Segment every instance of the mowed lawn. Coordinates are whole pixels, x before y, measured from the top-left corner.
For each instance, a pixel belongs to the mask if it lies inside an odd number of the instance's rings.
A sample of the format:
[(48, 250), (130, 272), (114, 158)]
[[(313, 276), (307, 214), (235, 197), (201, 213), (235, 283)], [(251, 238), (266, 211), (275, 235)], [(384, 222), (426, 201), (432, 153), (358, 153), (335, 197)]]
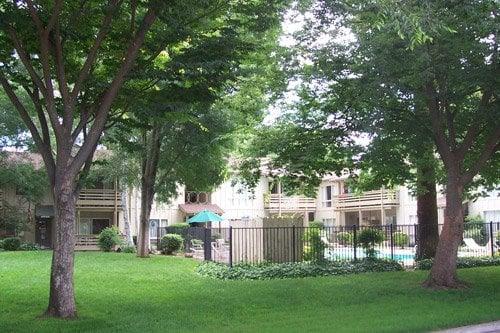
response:
[(500, 267), (461, 270), (460, 276), (473, 284), (472, 289), (456, 291), (427, 291), (418, 286), (425, 276), (425, 272), (378, 273), (346, 276), (264, 281), (220, 281), (200, 277), (195, 272), (197, 262), (179, 257), (155, 256), (149, 259), (137, 259), (133, 254), (103, 253), (77, 253), (75, 274), (76, 296), (79, 318), (71, 321), (39, 318), (47, 303), (51, 252), (0, 252), (0, 332), (189, 332), (313, 332), (393, 332), (422, 331), (500, 319)]

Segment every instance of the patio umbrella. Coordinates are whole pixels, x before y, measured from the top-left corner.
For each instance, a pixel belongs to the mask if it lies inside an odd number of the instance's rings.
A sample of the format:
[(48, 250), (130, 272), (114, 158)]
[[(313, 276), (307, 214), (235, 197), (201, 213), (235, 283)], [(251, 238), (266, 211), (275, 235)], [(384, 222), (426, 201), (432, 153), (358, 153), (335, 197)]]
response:
[(188, 219), (188, 223), (203, 223), (216, 222), (220, 222), (224, 220), (222, 217), (208, 210), (203, 210), (192, 217)]
[[(223, 221), (224, 219), (220, 216), (208, 210), (203, 210), (195, 215), (189, 219), (188, 218), (188, 223), (204, 223), (215, 222), (219, 222)], [(220, 222), (219, 224), (219, 233), (221, 232), (220, 229)]]

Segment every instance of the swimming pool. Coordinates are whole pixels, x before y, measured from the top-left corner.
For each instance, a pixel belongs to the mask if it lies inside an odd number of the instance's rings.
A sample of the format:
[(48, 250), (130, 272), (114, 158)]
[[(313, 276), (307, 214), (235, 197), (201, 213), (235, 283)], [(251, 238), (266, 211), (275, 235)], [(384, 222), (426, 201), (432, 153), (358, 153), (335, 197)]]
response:
[[(354, 260), (354, 248), (339, 248), (338, 249), (330, 250), (325, 250), (325, 257), (330, 260)], [(414, 254), (408, 251), (400, 250), (395, 250), (392, 258), (393, 260), (406, 262), (414, 260)], [(376, 250), (376, 258), (387, 259), (391, 259), (391, 251)], [(366, 258), (365, 250), (358, 248), (356, 251), (356, 258)]]

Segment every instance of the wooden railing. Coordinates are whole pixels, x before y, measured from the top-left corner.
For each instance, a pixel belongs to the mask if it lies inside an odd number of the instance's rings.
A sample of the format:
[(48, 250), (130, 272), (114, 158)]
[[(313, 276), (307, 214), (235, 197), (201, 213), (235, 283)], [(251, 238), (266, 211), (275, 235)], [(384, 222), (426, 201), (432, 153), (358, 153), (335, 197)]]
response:
[(265, 204), (265, 208), (273, 212), (293, 212), (314, 211), (316, 208), (316, 203), (315, 198), (311, 198), (303, 196), (286, 196), (282, 194), (266, 194), (264, 200)]
[(350, 193), (336, 196), (333, 197), (333, 205), (335, 209), (343, 210), (365, 208), (370, 208), (377, 209), (383, 207), (390, 208), (399, 205), (399, 201), (398, 192), (391, 190), (386, 190), (382, 189), (380, 190), (370, 191), (364, 192), (360, 195)]
[(113, 209), (121, 210), (121, 192), (110, 189), (81, 189), (77, 203), (77, 208), (99, 208)]
[(76, 235), (75, 238), (76, 238), (75, 245), (76, 246), (97, 246), (98, 242), (98, 235)]

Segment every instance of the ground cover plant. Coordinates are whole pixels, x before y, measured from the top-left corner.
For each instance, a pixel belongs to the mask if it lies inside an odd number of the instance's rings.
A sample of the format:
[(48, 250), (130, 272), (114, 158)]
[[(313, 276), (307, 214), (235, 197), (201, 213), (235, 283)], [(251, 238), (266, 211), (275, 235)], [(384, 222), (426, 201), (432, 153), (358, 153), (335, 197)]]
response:
[(196, 274), (197, 261), (174, 256), (152, 256), (149, 260), (137, 259), (134, 254), (94, 252), (77, 252), (75, 259), (75, 291), (79, 311), (77, 320), (64, 320), (39, 318), (46, 307), (50, 274), (50, 260), (52, 253), (48, 251), (20, 252), (0, 252), (0, 326), (2, 332), (195, 332), (322, 332), (326, 331), (347, 332), (383, 332), (423, 331), (499, 319), (500, 267), (487, 267), (459, 270), (459, 277), (469, 282), (472, 287), (464, 290), (430, 291), (418, 287), (427, 275), (426, 271), (371, 273), (343, 276), (256, 281), (252, 280), (232, 281), (205, 278)]

